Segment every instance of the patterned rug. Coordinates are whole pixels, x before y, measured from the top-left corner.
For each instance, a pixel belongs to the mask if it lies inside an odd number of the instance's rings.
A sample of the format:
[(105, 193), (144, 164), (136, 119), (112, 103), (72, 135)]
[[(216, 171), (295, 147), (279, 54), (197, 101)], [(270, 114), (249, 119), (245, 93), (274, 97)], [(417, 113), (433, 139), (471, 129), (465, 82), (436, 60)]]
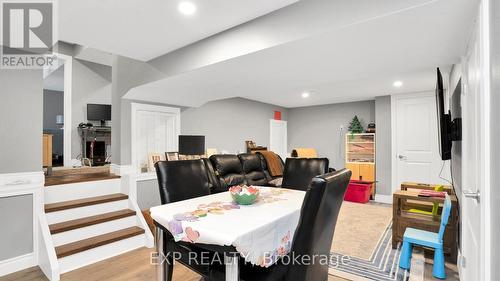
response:
[[(410, 274), (407, 270), (400, 269), (398, 265), (401, 252), (400, 245), (396, 249), (392, 249), (392, 221), (386, 229), (371, 256), (368, 260), (350, 256), (346, 256), (340, 253), (332, 252), (332, 263), (330, 266), (330, 274), (351, 280), (374, 280), (387, 281), (391, 280), (404, 281), (410, 280)], [(423, 264), (416, 259), (412, 263), (412, 271), (419, 272), (423, 272)]]

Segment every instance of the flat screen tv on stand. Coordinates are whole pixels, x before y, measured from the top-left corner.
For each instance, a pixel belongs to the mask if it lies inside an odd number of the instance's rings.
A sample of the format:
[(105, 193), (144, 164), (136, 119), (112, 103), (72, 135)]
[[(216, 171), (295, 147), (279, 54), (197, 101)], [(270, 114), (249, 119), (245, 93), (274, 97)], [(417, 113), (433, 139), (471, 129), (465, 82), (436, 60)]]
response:
[(92, 121), (100, 121), (101, 123), (101, 127), (105, 127), (106, 123), (106, 121), (110, 121), (111, 119), (111, 105), (101, 104), (87, 104), (87, 120)]

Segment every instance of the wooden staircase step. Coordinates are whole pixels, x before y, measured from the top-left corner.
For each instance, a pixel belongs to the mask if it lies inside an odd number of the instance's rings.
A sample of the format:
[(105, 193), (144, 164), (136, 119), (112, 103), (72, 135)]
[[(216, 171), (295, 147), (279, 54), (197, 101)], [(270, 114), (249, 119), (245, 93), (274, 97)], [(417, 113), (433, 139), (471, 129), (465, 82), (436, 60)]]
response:
[(74, 242), (62, 245), (55, 248), (57, 258), (61, 258), (75, 254), (98, 247), (115, 242), (132, 237), (146, 233), (143, 228), (135, 226), (132, 227), (112, 232), (97, 236)]
[(59, 176), (46, 176), (44, 184), (45, 187), (57, 185), (77, 183), (86, 182), (99, 181), (104, 180), (117, 179), (121, 177), (119, 176), (107, 173), (95, 173), (93, 174), (79, 174)]
[(89, 226), (98, 224), (135, 215), (137, 213), (133, 210), (127, 209), (116, 211), (82, 218), (49, 225), (49, 227), (51, 234), (55, 234), (67, 231)]
[(128, 195), (120, 193), (112, 194), (102, 196), (92, 197), (74, 200), (60, 202), (48, 204), (45, 204), (45, 212), (47, 213), (64, 210), (81, 207), (111, 202), (116, 201), (124, 200), (128, 199)]

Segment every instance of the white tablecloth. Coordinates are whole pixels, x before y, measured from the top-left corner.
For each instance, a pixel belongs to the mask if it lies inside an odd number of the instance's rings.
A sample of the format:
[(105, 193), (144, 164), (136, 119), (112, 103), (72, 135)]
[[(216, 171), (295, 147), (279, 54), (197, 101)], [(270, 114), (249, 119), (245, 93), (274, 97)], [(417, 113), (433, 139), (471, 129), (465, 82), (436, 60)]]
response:
[(258, 187), (260, 191), (260, 196), (257, 202), (248, 206), (237, 205), (233, 202), (229, 192), (220, 193), (177, 202), (151, 208), (151, 215), (154, 220), (162, 225), (172, 233), (176, 242), (181, 240), (193, 243), (200, 243), (227, 246), (234, 246), (244, 259), (253, 264), (263, 266), (270, 266), (281, 256), (285, 255), (290, 251), (292, 239), (299, 220), (300, 212), (305, 192), (280, 188)]

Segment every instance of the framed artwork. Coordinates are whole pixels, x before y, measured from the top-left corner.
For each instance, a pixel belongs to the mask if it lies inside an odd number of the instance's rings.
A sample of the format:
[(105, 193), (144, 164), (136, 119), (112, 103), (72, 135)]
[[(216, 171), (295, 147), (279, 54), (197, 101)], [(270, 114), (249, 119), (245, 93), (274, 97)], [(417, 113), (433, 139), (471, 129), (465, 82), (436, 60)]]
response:
[(165, 152), (165, 156), (167, 161), (175, 161), (179, 160), (179, 156), (178, 152)]
[(150, 172), (151, 172), (155, 171), (154, 164), (159, 161), (162, 161), (163, 156), (162, 153), (152, 152), (150, 154), (149, 152), (148, 163), (148, 167)]

